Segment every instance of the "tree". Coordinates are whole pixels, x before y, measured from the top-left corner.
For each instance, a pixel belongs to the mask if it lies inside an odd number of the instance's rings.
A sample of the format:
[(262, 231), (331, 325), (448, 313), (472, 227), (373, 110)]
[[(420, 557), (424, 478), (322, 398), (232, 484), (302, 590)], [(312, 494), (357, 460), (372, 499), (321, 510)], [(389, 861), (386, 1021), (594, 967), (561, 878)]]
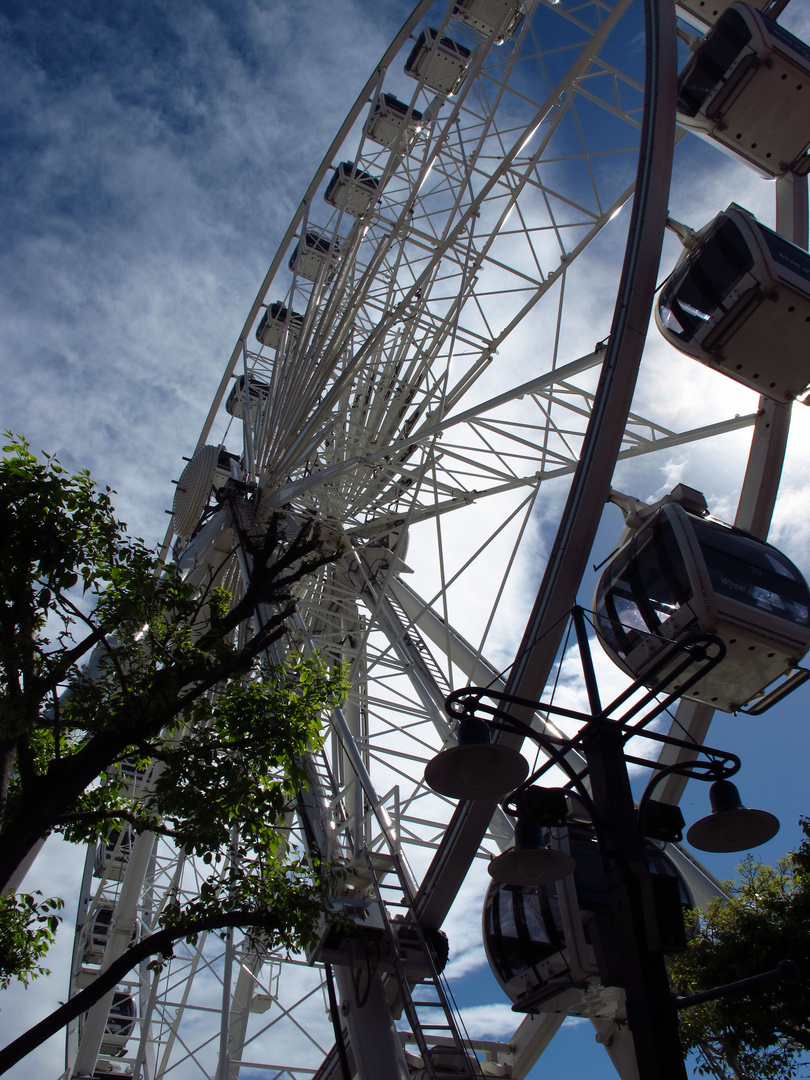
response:
[[(100, 491), (85, 471), (70, 476), (54, 457), (35, 458), (25, 441), (9, 435), (0, 471), (0, 885), (4, 890), (41, 839), (55, 831), (76, 842), (98, 842), (126, 822), (136, 831), (164, 833), (208, 864), (208, 878), (194, 906), (176, 904), (165, 913), (162, 946), (212, 925), (256, 925), (290, 949), (307, 939), (324, 905), (322, 872), (295, 859), (278, 826), (306, 778), (302, 757), (319, 744), (321, 721), (344, 696), (344, 677), (315, 658), (292, 658), (281, 666), (269, 664), (266, 649), (282, 636), (294, 605), (293, 586), (335, 555), (326, 554), (310, 525), (291, 532), (282, 517), (271, 516), (253, 537), (236, 532), (254, 571), (240, 596), (215, 586), (217, 566), (203, 585), (192, 587), (114, 517), (110, 490)], [(0, 905), (0, 986), (12, 976), (27, 979), (45, 970), (39, 964), (53, 936), (59, 900), (7, 894)], [(237, 488), (224, 491), (235, 521), (253, 513), (253, 496)], [(242, 629), (260, 605), (269, 615), (250, 637)], [(145, 776), (146, 791), (135, 799), (130, 781), (134, 772)]]
[(14, 977), (27, 984), (29, 979), (50, 972), (40, 964), (54, 940), (61, 919), (56, 913), (64, 906), (60, 898), (39, 899), (41, 892), (17, 894), (9, 893), (0, 896), (0, 990), (7, 988)]
[(739, 880), (723, 883), (730, 898), (716, 901), (705, 911), (690, 912), (688, 929), (692, 936), (686, 952), (670, 961), (672, 980), (680, 993), (696, 993), (775, 969), (782, 959), (793, 960), (803, 975), (796, 983), (777, 982), (687, 1008), (681, 1011), (680, 1035), (684, 1049), (696, 1052), (699, 1073), (725, 1080), (785, 1080), (810, 1073), (798, 1071), (810, 1056), (810, 897), (810, 818), (800, 822), (806, 837), (798, 851), (781, 859), (775, 868), (756, 863), (750, 855), (738, 867)]

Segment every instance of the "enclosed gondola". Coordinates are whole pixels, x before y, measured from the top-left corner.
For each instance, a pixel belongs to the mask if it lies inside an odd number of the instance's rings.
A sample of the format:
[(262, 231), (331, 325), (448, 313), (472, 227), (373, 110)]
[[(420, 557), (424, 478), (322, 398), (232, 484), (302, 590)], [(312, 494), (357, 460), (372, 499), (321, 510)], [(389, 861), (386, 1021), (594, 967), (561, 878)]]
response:
[[(788, 558), (768, 543), (701, 513), (699, 493), (694, 492), (688, 510), (676, 500), (662, 505), (613, 558), (600, 577), (594, 600), (595, 626), (599, 640), (613, 660), (631, 676), (653, 687), (681, 660), (668, 662), (673, 642), (682, 642), (696, 633), (712, 633), (723, 640), (727, 652), (721, 661), (685, 691), (689, 698), (731, 713), (751, 703), (750, 711), (760, 711), (808, 675), (798, 665), (810, 646), (810, 591), (801, 573)], [(681, 684), (675, 679), (665, 690), (677, 692)], [(684, 681), (697, 672), (687, 668), (679, 678)], [(766, 695), (767, 688), (781, 679), (776, 688)]]
[(749, 212), (734, 203), (697, 234), (696, 240), (665, 283), (656, 306), (656, 323), (664, 336), (672, 345), (708, 366), (773, 399), (784, 402), (803, 398), (810, 386), (810, 255), (758, 222)]
[(422, 113), (408, 106), (391, 94), (382, 94), (373, 104), (365, 129), (366, 137), (379, 144), (403, 154), (410, 152), (422, 131)]
[(256, 339), (262, 344), (270, 348), (277, 349), (280, 345), (285, 334), (288, 346), (296, 341), (300, 335), (304, 321), (303, 316), (294, 311), (289, 310), (282, 302), (278, 301), (268, 305), (264, 311), (255, 333)]
[(314, 282), (323, 274), (325, 282), (330, 282), (334, 277), (341, 258), (340, 244), (318, 231), (308, 230), (303, 239), (297, 243), (288, 264), (290, 270)]
[[(85, 924), (83, 938), (82, 964), (98, 964), (102, 962), (107, 945), (110, 931), (115, 924), (113, 900), (102, 900), (96, 904), (92, 913)], [(137, 941), (141, 924), (136, 920), (133, 924), (130, 936), (130, 943)]]
[(245, 375), (239, 375), (226, 401), (226, 409), (229, 414), (239, 419), (244, 419), (246, 415), (246, 402), (249, 397), (251, 418), (254, 422), (259, 411), (267, 401), (270, 391), (269, 385), (256, 379), (249, 379), (248, 393), (245, 392)]
[[(702, 27), (714, 25), (717, 20), (728, 7), (732, 4), (733, 0), (676, 0), (678, 14)], [(751, 6), (775, 19), (788, 4), (790, 0), (751, 0)]]
[(524, 13), (520, 0), (457, 0), (453, 9), (453, 17), (487, 38), (496, 33), (496, 43), (500, 44), (511, 38), (522, 20)]
[[(613, 1019), (622, 1014), (625, 993), (617, 983), (622, 959), (616, 954), (617, 938), (613, 928), (608, 890), (596, 839), (589, 821), (570, 823), (564, 843), (577, 864), (573, 875), (550, 885), (518, 886), (493, 881), (487, 892), (483, 915), (483, 941), (492, 971), (511, 1000), (515, 1012), (555, 1012)], [(648, 863), (653, 878), (656, 903), (662, 908), (669, 904), (692, 907), (692, 896), (662, 846), (649, 842)], [(672, 929), (672, 939), (656, 943), (661, 952), (676, 951), (684, 946), (681, 920), (677, 917), (667, 920)]]
[[(127, 1050), (127, 1044), (134, 1032), (137, 1016), (137, 1007), (134, 997), (129, 993), (123, 990), (115, 990), (107, 1021), (102, 1037), (100, 1053), (112, 1057), (125, 1057)], [(84, 1017), (80, 1017), (79, 1024), (80, 1037), (84, 1024)]]
[(471, 50), (446, 35), (439, 37), (437, 29), (426, 28), (420, 34), (405, 65), (406, 73), (417, 79), (424, 79), (426, 85), (438, 93), (449, 95), (457, 93), (464, 81), (471, 56)]
[(810, 168), (810, 47), (752, 5), (738, 0), (723, 12), (682, 71), (678, 85), (678, 122), (747, 162), (765, 177), (776, 177), (790, 171), (805, 175)]
[(94, 868), (94, 876), (99, 877), (105, 877), (115, 880), (123, 880), (132, 851), (133, 835), (129, 825), (124, 825), (120, 828), (112, 828), (108, 831), (104, 840), (100, 841), (96, 848)]
[(361, 170), (352, 162), (342, 162), (335, 171), (324, 193), (324, 198), (327, 203), (338, 208), (344, 209), (346, 213), (358, 218), (364, 215), (374, 200), (380, 185), (380, 178), (371, 176), (368, 172)]

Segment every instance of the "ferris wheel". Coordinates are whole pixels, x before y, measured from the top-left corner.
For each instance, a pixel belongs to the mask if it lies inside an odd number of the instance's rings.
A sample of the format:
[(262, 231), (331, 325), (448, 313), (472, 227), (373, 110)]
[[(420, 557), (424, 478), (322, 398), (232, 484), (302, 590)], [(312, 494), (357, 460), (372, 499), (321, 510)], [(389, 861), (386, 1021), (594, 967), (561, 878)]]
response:
[[(775, 498), (789, 422), (789, 399), (807, 389), (788, 380), (760, 399), (751, 392), (760, 374), (709, 374), (711, 346), (693, 364), (705, 386), (748, 386), (747, 410), (723, 392), (706, 393), (693, 425), (677, 422), (669, 400), (645, 391), (646, 366), (637, 378), (658, 271), (675, 128), (674, 13), (667, 4), (629, 0), (421, 0), (366, 83), (302, 199), (252, 307), (174, 501), (172, 550), (191, 579), (215, 580), (237, 594), (251, 572), (238, 539), (277, 513), (293, 527), (314, 519), (324, 541), (344, 553), (302, 586), (287, 645), (347, 666), (352, 690), (309, 768), (312, 781), (293, 832), (305, 849), (308, 835), (346, 872), (360, 941), (327, 932), (306, 957), (278, 956), (233, 932), (180, 946), (160, 974), (142, 969), (70, 1029), (67, 1076), (208, 1077), (340, 1078), (406, 1077), (526, 1076), (568, 1013), (590, 1015), (622, 1077), (635, 1075), (614, 1019), (567, 997), (565, 1008), (516, 1014), (514, 1032), (501, 1042), (468, 1040), (451, 999), (455, 913), (481, 905), (488, 859), (513, 845), (513, 824), (499, 809), (458, 806), (425, 784), (424, 765), (456, 738), (443, 704), (452, 689), (475, 683), (538, 698), (558, 665), (564, 615), (576, 598), (613, 481), (649, 456), (751, 430), (737, 523), (764, 538)], [(165, 841), (119, 830), (87, 858), (75, 948), (74, 988), (91, 978), (111, 952), (155, 925), (167, 896), (196, 895), (204, 871)], [(749, 137), (744, 158), (757, 172), (778, 178), (778, 231), (806, 248), (805, 144), (754, 153)], [(682, 2), (683, 36), (708, 41), (728, 11), (762, 36), (761, 9), (773, 16), (785, 5)], [(713, 711), (701, 700), (681, 705), (675, 724), (700, 742)], [(645, 62), (644, 8), (664, 42), (656, 63)], [(719, 126), (700, 102), (690, 125), (714, 140)], [(447, 982), (437, 970), (445, 926), (451, 952)], [(238, 493), (236, 514), (213, 497), (226, 485)], [(691, 254), (702, 235), (674, 222)], [(680, 868), (701, 889), (701, 869), (681, 856)], [(682, 781), (672, 776), (667, 797), (677, 803)], [(126, 777), (135, 793), (149, 773)], [(601, 542), (607, 555), (619, 534)]]

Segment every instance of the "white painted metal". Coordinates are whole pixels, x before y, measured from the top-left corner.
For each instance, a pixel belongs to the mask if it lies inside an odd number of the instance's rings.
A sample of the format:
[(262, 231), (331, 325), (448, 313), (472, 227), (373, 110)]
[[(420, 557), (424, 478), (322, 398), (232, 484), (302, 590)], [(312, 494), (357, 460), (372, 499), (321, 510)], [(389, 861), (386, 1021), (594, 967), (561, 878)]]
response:
[[(116, 898), (114, 918), (110, 931), (100, 970), (104, 970), (116, 959), (122, 955), (131, 942), (137, 916), (139, 898), (143, 892), (143, 883), (151, 857), (154, 843), (154, 836), (149, 832), (137, 837), (133, 845), (120, 895)], [(79, 1044), (75, 1060), (74, 1071), (77, 1076), (90, 1075), (96, 1065), (115, 992), (111, 989), (88, 1013), (80, 1029)]]
[[(675, 0), (680, 13), (694, 21), (704, 29), (708, 26), (713, 26), (718, 16), (729, 7), (733, 0)], [(788, 4), (790, 0), (748, 0), (754, 8), (775, 19)]]
[[(506, 680), (581, 453), (612, 321), (613, 293), (593, 299), (594, 284), (618, 280), (639, 143), (643, 62), (640, 0), (528, 0), (523, 22), (501, 46), (452, 16), (453, 6), (423, 0), (368, 82), (309, 187), (253, 304), (198, 443), (222, 446), (243, 458), (243, 479), (259, 484), (258, 517), (277, 509), (297, 521), (316, 516), (324, 542), (345, 554), (302, 589), (289, 644), (350, 665), (353, 691), (326, 744), (319, 794), (312, 812), (344, 822), (337, 833), (407, 857), (423, 912), (445, 913), (456, 889), (426, 872), (453, 817), (454, 805), (425, 789), (423, 764), (451, 737), (440, 705), (446, 692), (468, 681)], [(140, 1026), (125, 1058), (104, 1064), (150, 1080), (275, 1075), (292, 1080), (340, 1076), (320, 969), (250, 946), (237, 935), (230, 945), (211, 935), (179, 948), (159, 977), (140, 971)], [(723, 414), (720, 393), (715, 417), (690, 430), (672, 421), (664, 400), (654, 415), (632, 410), (614, 448), (603, 451), (608, 481), (613, 463), (733, 432), (758, 421), (755, 400), (743, 416)], [(450, 32), (471, 49), (469, 72), (455, 97), (447, 100), (403, 75), (402, 65), (423, 25)], [(503, 1043), (474, 1041), (484, 1074), (525, 1078), (562, 1020), (558, 1016), (526, 1017)], [(194, 895), (202, 869), (160, 841), (140, 895), (139, 919), (153, 927), (172, 888)], [(230, 515), (222, 514), (186, 549), (185, 560), (199, 579), (214, 549), (220, 581), (237, 591), (248, 565), (227, 557), (233, 535)], [(477, 872), (485, 859), (511, 843), (508, 822), (487, 810), (476, 819), (450, 859), (463, 868), (476, 855), (464, 892), (482, 891)], [(357, 218), (321, 197), (336, 166), (349, 160), (382, 182)], [(392, 93), (422, 118), (397, 147), (363, 135), (380, 93)], [(289, 257), (307, 229), (340, 241), (341, 262), (307, 277), (288, 269)], [(354, 1035), (388, 1010), (380, 1045), (390, 1046), (392, 979), (381, 976), (373, 1021), (360, 1009), (351, 968), (338, 978), (344, 1011), (362, 1015)], [(302, 315), (301, 325), (255, 350), (254, 331), (266, 307), (276, 302)], [(224, 407), (234, 376), (264, 384), (239, 422)], [(415, 1065), (417, 1046), (403, 1033), (405, 1060)], [(372, 1053), (360, 1076), (384, 1071)], [(296, 827), (289, 843), (305, 843)]]
[[(804, 44), (788, 35), (775, 23), (742, 0), (725, 13), (705, 39), (679, 81), (679, 122), (737, 155), (744, 156), (747, 162), (765, 176), (773, 178), (792, 171), (802, 175), (807, 173), (810, 165), (806, 152), (810, 138), (810, 104), (803, 93), (810, 75), (810, 64)], [(705, 84), (708, 70), (722, 66), (725, 61), (726, 71), (714, 73), (718, 83), (707, 96)], [(740, 51), (733, 62), (726, 55), (732, 40)], [(739, 38), (746, 34), (749, 40), (745, 46), (739, 45)], [(734, 32), (727, 20), (734, 20)]]

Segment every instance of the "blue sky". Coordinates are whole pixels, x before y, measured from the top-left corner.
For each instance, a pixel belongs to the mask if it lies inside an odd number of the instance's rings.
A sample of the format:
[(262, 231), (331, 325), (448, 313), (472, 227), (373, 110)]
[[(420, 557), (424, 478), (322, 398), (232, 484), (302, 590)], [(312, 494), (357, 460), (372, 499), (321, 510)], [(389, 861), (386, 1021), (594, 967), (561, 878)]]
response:
[(170, 484), (195, 440), (222, 369), (271, 254), (338, 123), (395, 31), (405, 4), (388, 4), (371, 19), (372, 5), (343, 3), (338, 10), (323, 4), (151, 4), (11, 3), (0, 14), (4, 116), (0, 194), (4, 217), (2, 313), (7, 380), (1, 422), (60, 455), (68, 466), (80, 463), (118, 490), (123, 517), (146, 536), (162, 533), (161, 511), (170, 504)]
[[(7, 2), (0, 13), (0, 204), (5, 225), (0, 244), (3, 387), (0, 426), (27, 436), (35, 448), (56, 452), (67, 467), (88, 467), (99, 482), (116, 488), (120, 514), (135, 533), (154, 541), (162, 537), (182, 456), (190, 453), (248, 307), (304, 189), (363, 82), (411, 7), (401, 0), (329, 3), (325, 0), (173, 3)], [(798, 841), (797, 816), (810, 811), (806, 796), (806, 693), (801, 691), (775, 715), (759, 719), (721, 716), (711, 738), (744, 756), (741, 786), (746, 801), (779, 814), (784, 828), (762, 855), (773, 860)], [(690, 141), (678, 150), (671, 212), (698, 227), (734, 196), (767, 219), (772, 203), (772, 186)], [(778, 541), (810, 573), (810, 508), (806, 494), (810, 426), (800, 415), (774, 526)], [(573, 1023), (559, 1034), (536, 1072), (573, 1080), (616, 1076), (587, 1024)], [(639, 493), (663, 493), (665, 481), (699, 475), (720, 516), (737, 463), (694, 451)], [(54, 1003), (66, 992), (63, 970), (2, 1004), (8, 1030)], [(649, 392), (677, 397), (685, 411), (701, 405), (658, 347), (648, 361), (657, 373)], [(470, 1003), (489, 1009), (509, 1004), (479, 967), (466, 976), (461, 992)], [(80, 858), (52, 855), (43, 887), (71, 895)], [(810, 18), (800, 0), (795, 0), (781, 21), (810, 39)], [(693, 784), (682, 805), (688, 821), (705, 813), (705, 791)], [(57, 1075), (61, 1052), (58, 1044), (40, 1058), (42, 1075)], [(718, 877), (731, 872), (736, 858), (711, 860)], [(662, 265), (671, 265), (679, 246), (670, 238)], [(593, 282), (596, 294), (610, 293), (611, 280)], [(69, 935), (63, 934), (58, 960), (64, 962)], [(9, 1075), (30, 1077), (30, 1063)]]

